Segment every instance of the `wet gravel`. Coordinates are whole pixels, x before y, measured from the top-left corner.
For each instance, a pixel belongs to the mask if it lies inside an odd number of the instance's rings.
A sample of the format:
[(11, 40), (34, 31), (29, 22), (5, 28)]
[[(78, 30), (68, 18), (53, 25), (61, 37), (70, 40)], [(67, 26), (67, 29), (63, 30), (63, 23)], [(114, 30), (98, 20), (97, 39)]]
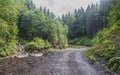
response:
[(87, 47), (84, 48), (71, 50), (64, 51), (60, 51), (52, 52), (46, 55), (44, 55), (40, 57), (33, 57), (31, 56), (23, 58), (7, 58), (0, 61), (0, 75), (110, 75), (106, 73), (101, 69), (90, 63), (88, 59), (84, 56), (83, 52), (89, 48)]

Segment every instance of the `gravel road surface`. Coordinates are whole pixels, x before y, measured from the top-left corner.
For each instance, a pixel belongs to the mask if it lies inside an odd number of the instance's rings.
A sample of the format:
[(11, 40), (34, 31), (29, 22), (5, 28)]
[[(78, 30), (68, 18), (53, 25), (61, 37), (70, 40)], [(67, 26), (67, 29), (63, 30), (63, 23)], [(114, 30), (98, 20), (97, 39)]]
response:
[(1, 61), (0, 62), (0, 75), (109, 75), (111, 74), (106, 74), (104, 71), (97, 67), (88, 60), (84, 54), (84, 51), (89, 49), (89, 47), (83, 47), (85, 48), (78, 49), (74, 49), (63, 51), (57, 51), (51, 52), (48, 54), (44, 55), (40, 57), (33, 57), (31, 56), (23, 58), (8, 58), (4, 59)]

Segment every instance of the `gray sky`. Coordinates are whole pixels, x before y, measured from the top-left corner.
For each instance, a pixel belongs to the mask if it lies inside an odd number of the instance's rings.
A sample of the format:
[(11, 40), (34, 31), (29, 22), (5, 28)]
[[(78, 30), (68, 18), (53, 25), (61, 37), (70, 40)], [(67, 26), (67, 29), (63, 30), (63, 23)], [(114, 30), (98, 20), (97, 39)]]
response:
[(33, 0), (34, 4), (35, 2), (36, 7), (40, 8), (38, 7), (42, 6), (43, 7), (49, 8), (51, 12), (52, 12), (57, 16), (62, 16), (60, 15), (65, 14), (69, 12), (73, 12), (75, 8), (80, 8), (82, 6), (85, 10), (87, 8), (88, 4), (95, 3), (99, 2), (101, 0)]

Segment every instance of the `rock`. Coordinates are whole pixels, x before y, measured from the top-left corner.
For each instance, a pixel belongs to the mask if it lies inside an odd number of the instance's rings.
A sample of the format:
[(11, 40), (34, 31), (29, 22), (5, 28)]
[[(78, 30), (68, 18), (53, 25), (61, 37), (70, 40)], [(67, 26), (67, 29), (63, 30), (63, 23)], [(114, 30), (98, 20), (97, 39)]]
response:
[(8, 75), (15, 75), (13, 73), (9, 73)]
[(46, 55), (51, 56), (51, 54), (49, 53)]
[(39, 57), (40, 57), (44, 54), (43, 53), (39, 53), (35, 54), (36, 53), (31, 53), (30, 56)]
[(24, 54), (22, 54), (15, 56), (19, 58), (28, 57), (28, 53)]

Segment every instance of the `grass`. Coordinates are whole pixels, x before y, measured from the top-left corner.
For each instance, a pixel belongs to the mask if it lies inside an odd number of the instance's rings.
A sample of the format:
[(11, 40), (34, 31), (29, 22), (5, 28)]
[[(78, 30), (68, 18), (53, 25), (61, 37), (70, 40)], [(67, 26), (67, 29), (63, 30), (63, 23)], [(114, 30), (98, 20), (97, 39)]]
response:
[(68, 45), (66, 48), (62, 49), (58, 49), (52, 48), (48, 49), (48, 52), (59, 51), (64, 51), (76, 49), (83, 48), (85, 46), (73, 45)]

